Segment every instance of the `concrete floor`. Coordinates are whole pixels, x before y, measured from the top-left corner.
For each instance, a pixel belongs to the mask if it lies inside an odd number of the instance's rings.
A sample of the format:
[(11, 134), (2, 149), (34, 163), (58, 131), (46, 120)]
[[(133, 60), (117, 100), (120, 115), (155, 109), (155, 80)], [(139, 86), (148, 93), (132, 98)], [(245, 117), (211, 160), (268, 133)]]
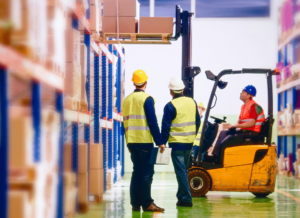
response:
[(255, 198), (251, 193), (235, 192), (208, 192), (207, 197), (201, 198), (193, 198), (194, 207), (188, 208), (176, 207), (176, 197), (177, 185), (174, 173), (155, 173), (154, 180), (152, 186), (152, 197), (157, 205), (166, 209), (165, 213), (142, 212), (132, 212), (130, 203), (129, 188), (131, 174), (127, 173), (122, 181), (115, 184), (112, 190), (104, 194), (104, 202), (99, 205), (92, 204), (88, 213), (84, 215), (77, 215), (76, 218), (95, 218), (106, 217), (110, 218), (145, 217), (149, 218), (164, 217), (183, 217), (187, 218), (192, 217), (239, 217), (237, 218), (248, 217), (255, 218), (266, 217), (270, 218), (277, 217), (284, 217), (293, 218), (300, 217), (300, 181), (295, 179), (282, 176), (278, 176), (276, 186), (276, 191), (266, 198)]

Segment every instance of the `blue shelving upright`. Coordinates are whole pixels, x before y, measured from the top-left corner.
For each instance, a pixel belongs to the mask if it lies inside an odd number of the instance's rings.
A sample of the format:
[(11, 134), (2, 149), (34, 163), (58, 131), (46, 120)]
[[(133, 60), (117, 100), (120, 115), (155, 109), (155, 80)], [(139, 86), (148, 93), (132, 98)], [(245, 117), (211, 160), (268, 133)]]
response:
[[(102, 52), (102, 118), (103, 120), (107, 120), (107, 110), (106, 97), (107, 93), (106, 91), (107, 83), (106, 79), (107, 71), (106, 73), (107, 58), (105, 54), (105, 53)], [(107, 189), (107, 180), (106, 182), (107, 166), (107, 129), (103, 127), (102, 128), (102, 135), (103, 153), (103, 159), (104, 177), (104, 191), (108, 190)]]
[[(112, 122), (113, 118), (113, 114), (112, 99), (113, 98), (112, 93), (112, 85), (113, 75), (112, 62), (113, 61), (109, 60), (108, 71), (108, 121)], [(112, 156), (113, 146), (113, 132), (111, 128), (108, 128), (108, 170), (111, 170), (113, 166)], [(112, 53), (113, 51), (113, 45), (111, 44), (109, 44), (109, 52)]]

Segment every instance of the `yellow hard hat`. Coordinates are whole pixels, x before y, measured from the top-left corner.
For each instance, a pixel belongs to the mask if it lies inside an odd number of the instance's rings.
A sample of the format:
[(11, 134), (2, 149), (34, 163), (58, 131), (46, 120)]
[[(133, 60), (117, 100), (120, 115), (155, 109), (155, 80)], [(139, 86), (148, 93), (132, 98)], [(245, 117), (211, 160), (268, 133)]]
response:
[(206, 108), (203, 102), (200, 102), (198, 105), (198, 107), (201, 107), (205, 109), (206, 111)]
[(132, 83), (133, 82), (137, 85), (143, 85), (148, 79), (147, 75), (146, 75), (145, 71), (139, 69), (135, 71), (134, 71), (132, 79)]

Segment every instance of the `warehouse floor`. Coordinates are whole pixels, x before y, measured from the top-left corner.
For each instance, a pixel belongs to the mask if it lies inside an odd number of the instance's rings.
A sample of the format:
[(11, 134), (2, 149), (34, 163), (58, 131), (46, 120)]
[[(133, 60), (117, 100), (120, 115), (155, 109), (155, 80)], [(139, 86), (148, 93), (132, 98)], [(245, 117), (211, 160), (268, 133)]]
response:
[(88, 213), (84, 215), (77, 215), (76, 218), (94, 218), (107, 217), (111, 218), (136, 217), (183, 217), (187, 218), (192, 217), (244, 217), (250, 217), (257, 218), (266, 217), (270, 218), (277, 217), (285, 217), (292, 218), (300, 217), (300, 181), (295, 179), (282, 176), (277, 177), (276, 192), (270, 195), (266, 198), (255, 198), (251, 193), (233, 192), (209, 192), (206, 198), (193, 198), (194, 207), (190, 208), (176, 208), (176, 197), (177, 185), (174, 173), (155, 173), (152, 189), (152, 195), (157, 205), (164, 207), (166, 211), (164, 213), (142, 212), (132, 212), (131, 209), (129, 192), (130, 178), (131, 174), (127, 173), (122, 181), (115, 184), (112, 191), (108, 191), (104, 196), (104, 202), (99, 205), (91, 205)]

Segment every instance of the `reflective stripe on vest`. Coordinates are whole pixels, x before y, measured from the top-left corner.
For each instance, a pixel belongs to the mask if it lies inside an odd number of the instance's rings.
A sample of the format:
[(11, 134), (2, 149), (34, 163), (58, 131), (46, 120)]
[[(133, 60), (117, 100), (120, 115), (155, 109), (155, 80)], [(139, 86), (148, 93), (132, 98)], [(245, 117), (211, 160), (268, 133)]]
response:
[(176, 110), (176, 117), (172, 122), (171, 126), (169, 139), (169, 143), (193, 143), (196, 137), (196, 105), (193, 99), (188, 97), (183, 96), (173, 99), (171, 102), (174, 107)]
[[(251, 119), (249, 118), (251, 106), (255, 104), (258, 105), (253, 99), (246, 104), (248, 105), (243, 105), (241, 109), (240, 119), (241, 123), (244, 123), (250, 121)], [(247, 128), (241, 128), (243, 129), (258, 132), (260, 132), (261, 126), (265, 119), (265, 117), (263, 109), (262, 110), (262, 111), (258, 116), (255, 122), (255, 125), (251, 127)]]
[(202, 121), (198, 131), (197, 135), (195, 139), (193, 147), (194, 146), (200, 146), (201, 133), (202, 133), (203, 122)]
[(123, 119), (123, 123), (125, 131), (125, 135), (127, 144), (130, 143), (153, 143), (153, 139), (148, 125), (144, 109), (144, 104), (146, 100), (150, 96), (144, 92), (140, 91), (142, 92), (134, 92), (125, 98), (122, 105)]

